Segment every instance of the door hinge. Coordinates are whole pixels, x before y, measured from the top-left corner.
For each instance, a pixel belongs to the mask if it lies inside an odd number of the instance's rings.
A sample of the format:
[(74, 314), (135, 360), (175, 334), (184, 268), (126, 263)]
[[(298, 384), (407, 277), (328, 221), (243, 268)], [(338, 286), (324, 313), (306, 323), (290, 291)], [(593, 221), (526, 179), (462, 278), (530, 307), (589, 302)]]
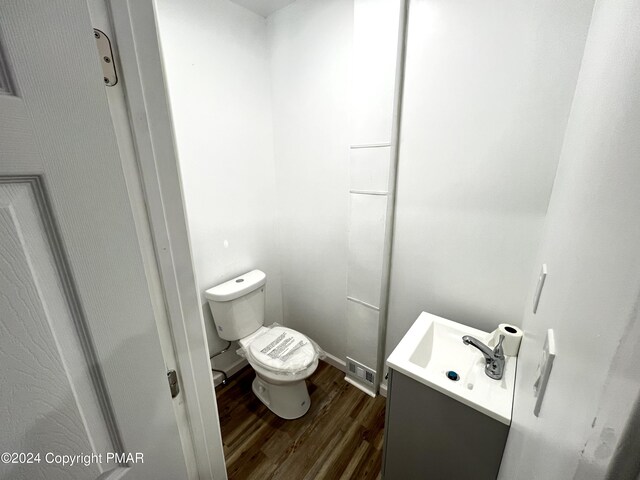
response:
[(105, 33), (98, 29), (94, 28), (94, 35), (103, 72), (103, 80), (105, 85), (110, 87), (116, 85), (118, 81), (115, 64), (114, 57), (110, 40)]
[(167, 372), (167, 376), (170, 389), (172, 398), (173, 398), (177, 397), (180, 392), (180, 391), (177, 374), (175, 370), (171, 370)]

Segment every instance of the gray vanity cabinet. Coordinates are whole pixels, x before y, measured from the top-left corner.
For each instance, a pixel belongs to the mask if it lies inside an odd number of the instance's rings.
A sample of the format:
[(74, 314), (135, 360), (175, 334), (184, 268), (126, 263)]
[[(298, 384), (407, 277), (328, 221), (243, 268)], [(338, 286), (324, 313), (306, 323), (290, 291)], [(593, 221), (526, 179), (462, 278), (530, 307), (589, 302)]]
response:
[(388, 380), (388, 394), (386, 416), (383, 465), (383, 480), (494, 480), (497, 476), (508, 433), (508, 426), (460, 402), (412, 379), (390, 368)]

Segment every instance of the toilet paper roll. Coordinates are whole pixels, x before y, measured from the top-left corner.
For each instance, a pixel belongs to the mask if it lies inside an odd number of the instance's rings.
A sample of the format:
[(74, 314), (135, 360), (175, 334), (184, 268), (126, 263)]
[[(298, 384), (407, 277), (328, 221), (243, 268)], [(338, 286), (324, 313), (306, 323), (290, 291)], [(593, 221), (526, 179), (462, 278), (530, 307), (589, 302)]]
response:
[(493, 333), (493, 344), (497, 346), (501, 334), (505, 337), (502, 344), (505, 356), (517, 356), (523, 335), (523, 331), (517, 327), (509, 324), (500, 324), (497, 329)]

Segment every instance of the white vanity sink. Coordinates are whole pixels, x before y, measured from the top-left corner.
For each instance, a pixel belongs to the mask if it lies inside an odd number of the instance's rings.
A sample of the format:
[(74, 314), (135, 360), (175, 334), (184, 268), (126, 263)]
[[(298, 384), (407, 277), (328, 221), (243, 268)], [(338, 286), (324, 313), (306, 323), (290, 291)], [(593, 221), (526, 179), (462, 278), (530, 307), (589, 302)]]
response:
[[(488, 377), (484, 372), (485, 360), (480, 351), (470, 345), (465, 345), (462, 340), (463, 335), (473, 336), (491, 348), (495, 346), (490, 333), (473, 328), (424, 312), (418, 318), (389, 357), (387, 363), (389, 367), (462, 403), (506, 425), (510, 426), (514, 388), (516, 364), (516, 357), (506, 356), (504, 374), (501, 380), (495, 380)], [(461, 377), (456, 382), (447, 377), (447, 371), (454, 371)]]

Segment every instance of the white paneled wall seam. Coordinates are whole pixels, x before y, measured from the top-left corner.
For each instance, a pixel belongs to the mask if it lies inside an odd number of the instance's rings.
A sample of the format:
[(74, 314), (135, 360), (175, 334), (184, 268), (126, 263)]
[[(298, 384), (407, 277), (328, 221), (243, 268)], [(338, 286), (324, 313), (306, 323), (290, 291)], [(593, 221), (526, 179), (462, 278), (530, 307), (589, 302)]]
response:
[(381, 191), (365, 190), (352, 190), (354, 189), (350, 190), (350, 193), (354, 194), (369, 195), (381, 195), (385, 196), (388, 195), (388, 191), (379, 192)]
[(350, 194), (348, 236), (347, 327), (346, 356), (376, 372), (373, 384), (348, 372), (347, 376), (368, 393), (376, 394), (380, 383), (385, 327), (382, 312), (386, 311), (386, 298), (391, 232), (391, 222), (395, 179), (397, 103), (396, 95), (397, 89), (398, 48), (404, 0), (354, 0), (354, 23), (352, 136), (349, 159), (350, 180), (349, 189)]
[(392, 144), (390, 143), (374, 143), (372, 144), (351, 145), (350, 144), (350, 149), (373, 148), (388, 147), (392, 146)]
[(347, 300), (364, 306), (371, 309), (378, 311), (379, 311), (379, 308), (373, 305), (369, 304), (365, 302), (349, 296), (347, 296)]

